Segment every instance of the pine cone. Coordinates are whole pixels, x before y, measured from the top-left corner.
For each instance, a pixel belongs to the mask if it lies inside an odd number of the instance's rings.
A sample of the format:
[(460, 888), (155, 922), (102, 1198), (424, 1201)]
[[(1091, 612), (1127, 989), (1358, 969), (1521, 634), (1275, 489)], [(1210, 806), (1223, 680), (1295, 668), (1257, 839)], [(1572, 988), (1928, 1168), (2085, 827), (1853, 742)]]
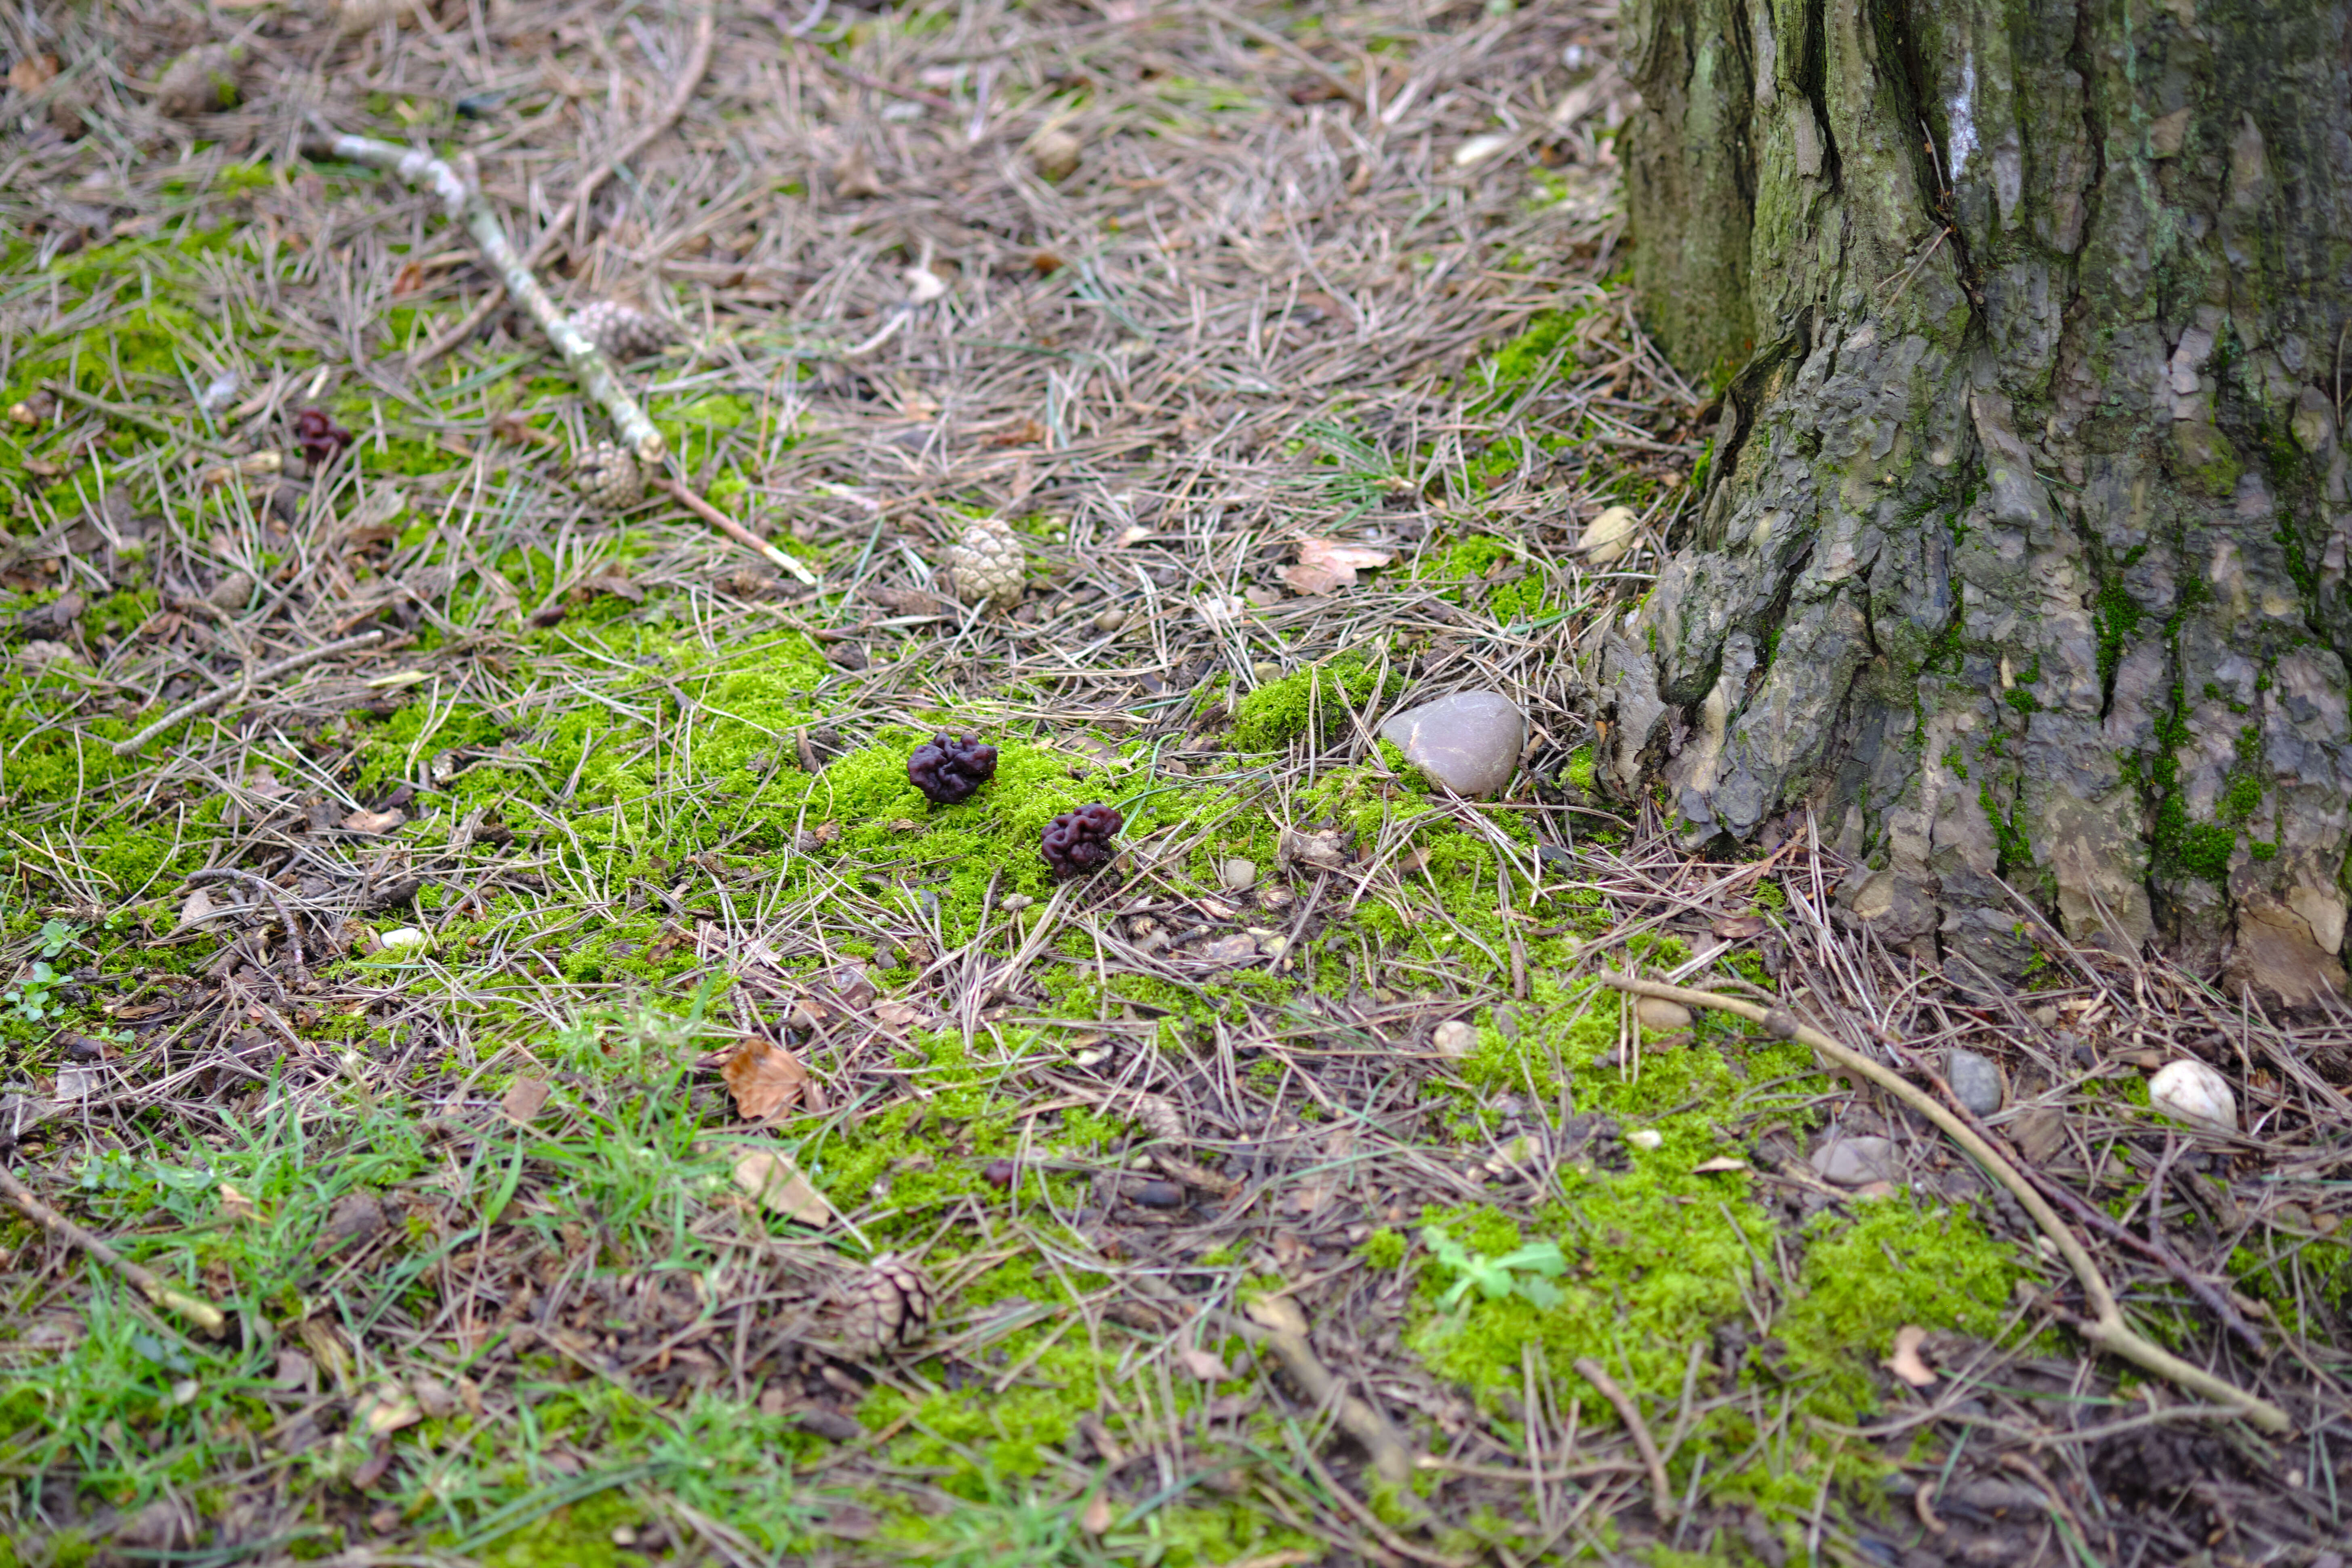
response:
[(667, 322), (618, 300), (598, 300), (573, 313), (572, 322), (606, 358), (618, 362), (635, 360), (658, 352), (675, 336)]
[(569, 478), (590, 509), (606, 513), (622, 510), (642, 498), (645, 481), (635, 460), (626, 450), (611, 442), (599, 442), (577, 453), (571, 466)]
[(972, 521), (947, 553), (947, 572), (956, 595), (966, 603), (991, 604), (1002, 609), (1019, 603), (1024, 590), (1024, 553), (1019, 538), (1002, 519), (991, 518)]
[(1128, 1118), (1155, 1139), (1179, 1144), (1189, 1143), (1189, 1129), (1183, 1113), (1174, 1101), (1163, 1096), (1147, 1092), (1138, 1092), (1121, 1107)]
[(889, 1253), (879, 1256), (847, 1286), (840, 1338), (852, 1353), (863, 1356), (879, 1355), (916, 1342), (926, 1333), (935, 1305), (934, 1289), (927, 1276), (912, 1262)]

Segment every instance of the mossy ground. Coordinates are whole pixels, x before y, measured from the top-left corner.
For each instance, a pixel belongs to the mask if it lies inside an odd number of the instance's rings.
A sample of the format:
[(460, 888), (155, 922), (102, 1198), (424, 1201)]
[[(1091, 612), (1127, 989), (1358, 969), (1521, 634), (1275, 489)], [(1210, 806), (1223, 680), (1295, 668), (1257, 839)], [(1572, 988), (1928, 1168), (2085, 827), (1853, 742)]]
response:
[[(43, 146), (54, 184), (120, 209), (72, 230), (12, 191), (0, 385), (4, 551), (5, 1053), (16, 1168), (52, 1204), (236, 1322), (212, 1342), (16, 1218), (0, 1226), (2, 1563), (404, 1553), (505, 1564), (769, 1560), (1293, 1564), (1424, 1555), (1740, 1563), (1805, 1542), (1855, 1555), (1910, 1441), (1853, 1435), (1914, 1399), (1878, 1363), (1906, 1324), (2011, 1353), (2056, 1334), (2016, 1304), (2056, 1278), (2011, 1226), (1956, 1184), (1853, 1198), (1783, 1169), (1857, 1099), (1787, 1044), (1722, 1026), (1646, 1039), (1594, 973), (1625, 963), (1729, 986), (1772, 984), (1816, 892), (1790, 862), (1695, 904), (1639, 827), (1596, 802), (1590, 729), (1566, 689), (1580, 633), (1627, 584), (1585, 573), (1565, 547), (1599, 506), (1673, 499), (1686, 456), (1613, 444), (1631, 394), (1674, 436), (1696, 411), (1640, 370), (1607, 228), (1600, 144), (1545, 144), (1529, 181), (1474, 187), (1438, 228), (1425, 147), (1485, 131), (1467, 98), (1427, 93), (1356, 188), (1319, 153), (1319, 89), (1276, 87), (1196, 17), (1156, 25), (1143, 97), (1113, 101), (1134, 38), (1074, 77), (1013, 16), (1026, 92), (1093, 138), (1049, 216), (933, 124), (839, 109), (917, 162), (872, 199), (806, 193), (840, 150), (730, 66), (688, 116), (693, 137), (759, 139), (773, 224), (752, 226), (699, 153), (632, 170), (557, 289), (576, 302), (627, 283), (687, 328), (685, 346), (631, 370), (686, 479), (820, 575), (806, 593), (663, 502), (591, 517), (561, 479), (598, 423), (532, 340), (502, 328), (414, 374), (398, 356), (451, 323), (480, 286), (407, 191), (367, 171), (231, 152), (241, 121), (165, 163), (156, 131)], [(1503, 799), (1452, 801), (1366, 729), (1417, 692), (1505, 686), (1541, 731)], [(1440, 1463), (1393, 1487), (1251, 1340), (1249, 1304), (1291, 1301), (1319, 1352)], [(1411, 281), (1412, 328), (1366, 345), (1364, 305), (1297, 296), (1275, 313), (1228, 258), (1311, 208), (1297, 235), (1350, 300)], [(934, 597), (940, 545), (972, 515), (1015, 518), (1032, 581), (1011, 615), (982, 617)], [(842, 1291), (881, 1253), (917, 1258), (941, 1292), (928, 1334), (889, 1356), (843, 1341)], [(959, 13), (931, 4), (824, 31), (816, 47), (897, 74), (922, 51), (963, 95)], [(1676, 1534), (1618, 1482), (1626, 1434), (1573, 1362), (1593, 1356), (1645, 1411), (1696, 1519)], [(232, 699), (126, 757), (112, 745), (257, 661), (369, 627), (386, 644)], [(2287, 1256), (2248, 1244), (2249, 1286), (2284, 1312), (2341, 1308), (2344, 1249), (2315, 1237)], [(1272, 18), (1307, 47), (1410, 68), (1434, 24), (1375, 10), (1346, 18)], [(813, 1088), (772, 1125), (743, 1121), (717, 1067), (748, 1036), (793, 1052)], [(1397, 563), (1319, 601), (1283, 596), (1278, 572), (1307, 533), (1379, 539)], [(1121, 860), (1097, 879), (1059, 882), (1036, 852), (1052, 816), (1097, 800), (1123, 813)], [(998, 772), (971, 800), (933, 806), (906, 777), (908, 749), (944, 728), (985, 734)], [(1497, 78), (1553, 96), (1589, 17), (1498, 17)], [(450, 91), (336, 89), (352, 124), (471, 136)], [(876, 239), (960, 179), (1013, 248)], [(924, 265), (953, 281), (956, 317), (916, 312), (887, 354), (844, 363)], [(747, 1148), (788, 1157), (832, 1217), (764, 1209), (736, 1184)], [(1601, 1466), (1569, 1523), (1536, 1483), (1570, 1433)], [(356, 434), (349, 453), (309, 474), (288, 426), (316, 405)], [(254, 25), (343, 73), (376, 43), (318, 37), (273, 12)], [(1377, 268), (1337, 214), (1360, 199), (1403, 259)], [(1131, 279), (1172, 266), (1232, 332)], [(1530, 1250), (1539, 1263), (1452, 1300), (1460, 1272)], [(721, 62), (772, 58), (773, 36), (727, 20)], [(1547, 309), (1465, 280), (1537, 268)], [(546, 37), (575, 73), (601, 56), (559, 26)], [(296, 910), (310, 963), (294, 965), (273, 899)], [(292, 103), (267, 68), (247, 104)], [(2120, 1096), (2118, 1145), (2152, 1124)], [(783, 308), (775, 278), (824, 277)]]

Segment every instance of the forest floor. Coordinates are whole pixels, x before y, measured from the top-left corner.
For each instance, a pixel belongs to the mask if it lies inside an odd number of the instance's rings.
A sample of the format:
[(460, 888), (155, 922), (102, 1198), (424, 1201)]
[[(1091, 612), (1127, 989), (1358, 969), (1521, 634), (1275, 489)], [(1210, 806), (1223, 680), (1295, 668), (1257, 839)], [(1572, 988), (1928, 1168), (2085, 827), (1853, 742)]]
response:
[[(80, 1235), (0, 1211), (0, 1563), (2340, 1563), (2347, 1525), (2351, 1030), (2278, 1026), (2164, 963), (2076, 952), (2019, 908), (2045, 958), (2009, 991), (1872, 947), (1834, 917), (1843, 865), (1798, 811), (1741, 860), (1713, 862), (1594, 784), (1578, 647), (1643, 592), (1699, 489), (1715, 408), (1643, 341), (1625, 289), (1606, 5), (940, 3), (718, 12), (705, 70), (689, 5), (224, 4), (12, 11), (0, 162), (0, 482), (3, 1157), (26, 1195)], [(669, 474), (788, 552), (782, 571), (667, 497), (596, 513), (566, 472), (604, 427), (526, 317), (498, 309), (458, 335), (488, 279), (428, 193), (298, 150), (317, 126), (467, 150), (519, 243), (679, 94), (684, 115), (567, 219), (542, 273), (560, 301), (632, 300), (668, 329), (625, 369), (675, 451)], [(2132, 1321), (2287, 1415), (2280, 1435), (2091, 1349), (2077, 1274), (2024, 1210), (1919, 1113), (1727, 1012), (1641, 1005), (1595, 977), (1636, 973), (1774, 1005), (1882, 1061), (1968, 1083), (2005, 1154), (2053, 1188)], [(1486, 802), (1435, 788), (1373, 732), (1388, 713), (1456, 690), (1503, 691), (1529, 721), (1514, 782)], [(941, 595), (944, 552), (982, 517), (1014, 525), (1028, 582), (1007, 613)], [(998, 747), (995, 779), (966, 803), (932, 806), (907, 777), (911, 748), (950, 728)], [(2148, 1072), (2187, 1056), (2221, 1071), (2244, 1131), (2190, 1131), (2149, 1109)], [(1125, 817), (1113, 866), (1056, 881), (1036, 848), (1048, 818), (1097, 801)], [(314, 408), (355, 435), (305, 458), (295, 424)], [(1617, 552), (1579, 546), (1611, 507), (1635, 524)]]

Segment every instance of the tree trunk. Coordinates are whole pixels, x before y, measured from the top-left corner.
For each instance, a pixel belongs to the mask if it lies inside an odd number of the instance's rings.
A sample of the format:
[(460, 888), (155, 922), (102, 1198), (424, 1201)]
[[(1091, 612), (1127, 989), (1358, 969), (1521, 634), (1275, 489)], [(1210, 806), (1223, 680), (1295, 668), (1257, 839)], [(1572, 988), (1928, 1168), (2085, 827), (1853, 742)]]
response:
[(2352, 374), (2352, 6), (2308, 0), (1626, 0), (1622, 54), (1641, 95), (1627, 160), (1638, 287), (1661, 344), (1689, 370), (1731, 374), (1706, 483), (1648, 601), (1603, 633), (1604, 774), (1627, 793), (1657, 780), (1695, 842), (1784, 834), (1808, 807), (1825, 841), (1858, 864), (1840, 893), (1845, 917), (1956, 970), (2013, 978), (2032, 963), (2037, 909), (2074, 941), (2135, 949), (2150, 942), (2290, 1005), (2341, 994), (2352, 799), (2345, 395)]

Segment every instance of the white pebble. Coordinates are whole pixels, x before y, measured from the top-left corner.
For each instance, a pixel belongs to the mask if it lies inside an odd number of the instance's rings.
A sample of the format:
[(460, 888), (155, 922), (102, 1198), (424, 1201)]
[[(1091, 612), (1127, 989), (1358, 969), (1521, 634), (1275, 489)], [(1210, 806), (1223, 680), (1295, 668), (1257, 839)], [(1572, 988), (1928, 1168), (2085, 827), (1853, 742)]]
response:
[(1654, 1151), (1663, 1145), (1663, 1134), (1654, 1129), (1637, 1129), (1626, 1134), (1625, 1142), (1633, 1147), (1647, 1151)]
[(2202, 1061), (2184, 1058), (2167, 1064), (2148, 1083), (2151, 1103), (2158, 1111), (2201, 1130), (2223, 1133), (2236, 1133), (2239, 1126), (2233, 1093), (2221, 1074)]
[(405, 926), (384, 931), (378, 939), (384, 951), (396, 952), (410, 950), (421, 951), (431, 946), (431, 939), (428, 933), (419, 928)]
[(1475, 1050), (1477, 1041), (1476, 1029), (1469, 1022), (1450, 1019), (1436, 1026), (1433, 1038), (1433, 1047), (1444, 1056), (1457, 1058), (1466, 1058)]
[(1233, 858), (1223, 861), (1220, 868), (1220, 882), (1226, 889), (1237, 891), (1250, 888), (1256, 879), (1257, 868), (1253, 861), (1244, 858)]

